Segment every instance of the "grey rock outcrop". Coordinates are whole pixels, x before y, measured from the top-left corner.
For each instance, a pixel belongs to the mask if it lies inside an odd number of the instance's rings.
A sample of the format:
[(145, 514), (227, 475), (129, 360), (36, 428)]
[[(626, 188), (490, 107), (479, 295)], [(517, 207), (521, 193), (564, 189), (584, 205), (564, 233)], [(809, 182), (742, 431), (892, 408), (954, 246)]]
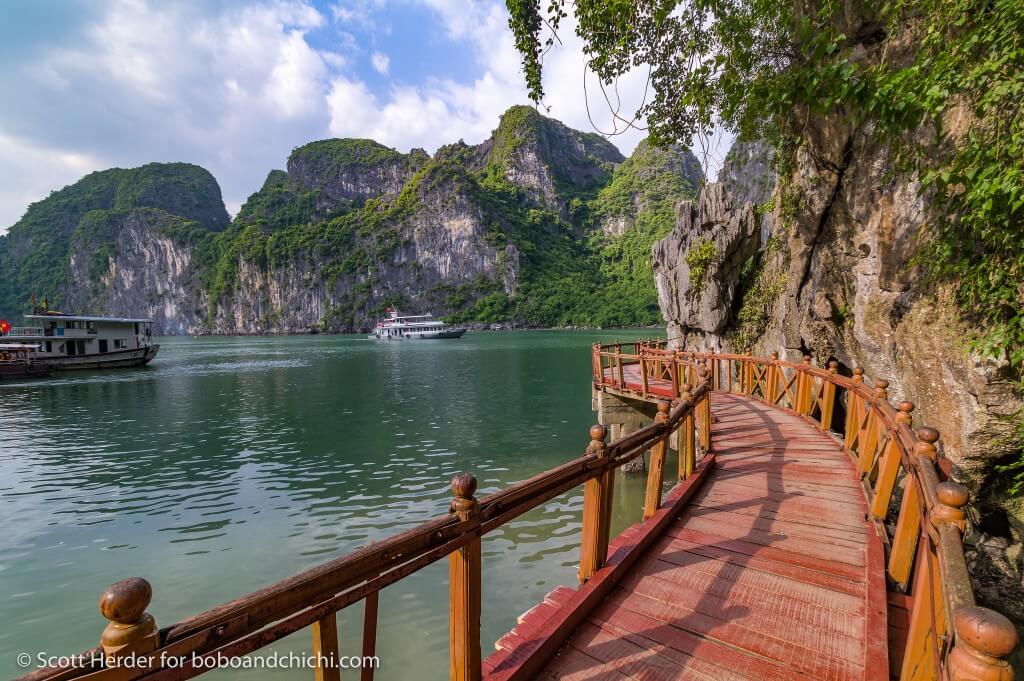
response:
[(695, 202), (684, 202), (680, 205), (676, 226), (668, 236), (654, 244), (653, 250), (654, 272), (659, 303), (669, 325), (669, 337), (673, 339), (689, 338), (689, 344), (698, 342), (696, 335), (707, 345), (718, 347), (717, 340), (729, 324), (742, 268), (758, 251), (759, 237), (757, 217), (752, 203), (736, 204), (723, 184), (714, 183), (702, 188)]
[[(796, 151), (792, 174), (773, 186), (774, 211), (762, 237), (762, 253), (752, 271), (745, 271), (738, 287), (717, 289), (721, 296), (694, 298), (679, 276), (684, 249), (704, 232), (700, 221), (682, 220), (679, 227), (693, 234), (673, 234), (654, 249), (662, 312), (681, 346), (713, 347), (764, 355), (776, 350), (792, 361), (809, 352), (820, 363), (835, 357), (845, 372), (861, 366), (870, 378), (888, 379), (890, 399), (915, 402), (914, 422), (939, 428), (945, 453), (954, 463), (957, 477), (973, 488), (979, 528), (1000, 528), (1001, 536), (975, 534), (971, 541), (978, 546), (971, 560), (985, 568), (986, 580), (974, 584), (982, 600), (1023, 621), (1024, 606), (1007, 607), (1004, 594), (1021, 592), (1024, 569), (1020, 548), (1024, 527), (1024, 503), (1009, 498), (994, 465), (1014, 453), (1009, 433), (1022, 403), (1000, 359), (984, 361), (970, 353), (965, 341), (971, 333), (952, 303), (949, 292), (926, 283), (913, 259), (931, 210), (914, 175), (893, 171), (890, 149), (876, 140), (869, 125), (855, 128), (831, 117), (801, 117), (804, 141)], [(747, 171), (734, 167), (722, 171), (727, 185), (744, 197), (743, 173), (761, 166), (744, 153), (729, 156), (744, 160)], [(734, 213), (726, 211), (714, 224), (725, 231)], [(739, 310), (724, 326), (719, 324), (723, 310)]]

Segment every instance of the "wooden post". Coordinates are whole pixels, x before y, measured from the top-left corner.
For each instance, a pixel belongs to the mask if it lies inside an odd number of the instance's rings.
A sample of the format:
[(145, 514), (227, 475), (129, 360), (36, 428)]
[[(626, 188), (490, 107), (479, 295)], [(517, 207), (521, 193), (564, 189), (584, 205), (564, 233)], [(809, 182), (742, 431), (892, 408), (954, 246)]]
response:
[(754, 368), (750, 353), (745, 353), (745, 359), (743, 362), (743, 392), (748, 395), (752, 395), (754, 391)]
[[(908, 582), (914, 554), (921, 529), (920, 522), (920, 491), (914, 475), (908, 475), (904, 491), (889, 559), (888, 572), (892, 581), (904, 588)], [(920, 428), (917, 432), (918, 440), (912, 458), (926, 457), (934, 460), (938, 453), (934, 444), (939, 438), (939, 432), (932, 428)]]
[[(705, 454), (709, 451), (710, 447), (711, 415), (710, 393), (706, 393), (699, 405), (700, 412), (699, 416), (700, 438), (700, 442), (702, 450)], [(701, 364), (698, 369), (699, 385), (707, 384), (709, 379), (707, 367)]]
[[(375, 591), (364, 599), (364, 614), (363, 633), (362, 654), (364, 662), (376, 655), (376, 640), (379, 600), (379, 592)], [(360, 681), (374, 681), (375, 669), (372, 664), (365, 664), (361, 667), (360, 676)]]
[(876, 406), (887, 401), (887, 393), (888, 381), (879, 378), (876, 382), (873, 401), (866, 407), (869, 411), (863, 432), (858, 436), (857, 449), (859, 454), (858, 459), (858, 471), (865, 476), (869, 476), (874, 466), (877, 447), (879, 442), (882, 426), (880, 411)]
[[(679, 456), (679, 480), (686, 480), (693, 472), (696, 465), (696, 451), (694, 414), (695, 408), (691, 408), (682, 421), (677, 434), (680, 443), (678, 448)], [(692, 386), (688, 383), (682, 386), (681, 401), (682, 405), (693, 405)]]
[(313, 642), (314, 676), (314, 681), (340, 681), (340, 659), (336, 613), (332, 613), (312, 624), (311, 629)]
[(855, 437), (860, 427), (861, 415), (862, 399), (856, 390), (863, 381), (864, 370), (858, 367), (853, 370), (853, 376), (852, 380), (855, 385), (847, 391), (847, 408), (846, 421), (844, 431), (844, 445), (847, 450), (851, 452)]
[(100, 642), (106, 659), (114, 659), (136, 655), (144, 655), (155, 651), (159, 646), (159, 633), (154, 617), (145, 611), (152, 598), (152, 588), (147, 580), (140, 578), (127, 578), (111, 585), (104, 591), (99, 600), (99, 609), (104, 618), (110, 621), (101, 635)]
[(831, 381), (838, 373), (838, 362), (835, 360), (831, 360), (828, 365), (829, 379), (825, 379), (822, 388), (822, 398), (820, 418), (820, 428), (824, 431), (828, 432), (831, 428), (834, 410), (836, 391), (836, 385)]
[(798, 414), (807, 415), (812, 411), (811, 403), (812, 399), (813, 378), (810, 373), (805, 370), (811, 368), (811, 357), (804, 354), (801, 369), (798, 369), (796, 406), (795, 410)]
[(617, 368), (618, 380), (618, 388), (621, 389), (625, 387), (623, 362), (622, 361), (621, 344), (616, 341), (615, 350), (615, 356)]
[(950, 681), (1014, 681), (1014, 672), (1005, 659), (1017, 648), (1018, 636), (1013, 625), (1006, 617), (992, 610), (977, 606), (968, 606), (958, 610), (954, 617), (955, 644), (949, 655), (947, 665)]
[(942, 582), (939, 571), (938, 557), (929, 541), (923, 541), (919, 547), (913, 585), (912, 602), (905, 649), (900, 677), (901, 681), (934, 681), (941, 678), (937, 664), (942, 651), (937, 647), (946, 634), (946, 620), (943, 604)]
[[(662, 493), (662, 486), (664, 479), (664, 465), (666, 454), (668, 434), (652, 446), (643, 514), (643, 521), (653, 517), (661, 503)], [(658, 401), (655, 423), (663, 423), (667, 421), (669, 416), (669, 403), (665, 401)]]
[[(876, 481), (870, 509), (872, 517), (883, 520), (888, 514), (888, 509), (901, 464), (902, 446), (898, 437), (894, 434), (888, 441), (879, 466), (879, 473)], [(897, 424), (904, 424), (910, 427), (912, 420), (911, 413), (914, 408), (913, 402), (905, 401), (898, 405), (899, 410), (895, 418)]]
[[(450, 681), (480, 681), (482, 673), (480, 639), (481, 590), (481, 540), (478, 536), (463, 547), (452, 553), (449, 558), (450, 591)], [(464, 522), (479, 514), (479, 506), (474, 495), (477, 488), (477, 478), (467, 473), (460, 473), (453, 477), (451, 484), (455, 497), (451, 510)]]
[[(913, 600), (901, 675), (901, 679), (907, 681), (930, 681), (941, 676), (937, 661), (943, 658), (945, 641), (947, 633), (947, 601), (945, 597), (937, 547), (927, 534), (919, 549), (913, 587)], [(951, 482), (938, 483), (935, 489), (936, 504), (931, 510), (929, 521), (939, 531), (945, 526), (953, 526), (957, 532), (961, 532), (965, 521), (965, 514), (962, 508), (969, 500), (968, 490), (961, 485)]]
[(780, 396), (779, 394), (781, 375), (780, 369), (777, 364), (779, 360), (779, 354), (776, 350), (771, 353), (772, 362), (767, 369), (767, 388), (765, 397), (767, 402), (772, 405), (776, 404)]
[(647, 368), (645, 362), (645, 358), (642, 350), (638, 346), (639, 353), (640, 371), (642, 383), (643, 396), (647, 397), (649, 388)]
[(672, 386), (672, 395), (673, 399), (678, 398), (679, 394), (679, 385), (681, 382), (679, 379), (679, 373), (677, 368), (679, 360), (677, 352), (673, 352), (671, 359), (666, 361), (666, 365), (670, 374)]
[[(614, 469), (586, 482), (584, 488), (584, 503), (582, 523), (581, 555), (578, 578), (581, 585), (590, 579), (596, 571), (602, 567), (607, 557), (607, 552), (610, 535), (610, 524), (614, 479)], [(605, 442), (606, 430), (603, 425), (595, 425), (590, 428), (591, 443), (587, 452), (594, 454), (599, 458), (604, 458), (606, 454), (606, 446)]]

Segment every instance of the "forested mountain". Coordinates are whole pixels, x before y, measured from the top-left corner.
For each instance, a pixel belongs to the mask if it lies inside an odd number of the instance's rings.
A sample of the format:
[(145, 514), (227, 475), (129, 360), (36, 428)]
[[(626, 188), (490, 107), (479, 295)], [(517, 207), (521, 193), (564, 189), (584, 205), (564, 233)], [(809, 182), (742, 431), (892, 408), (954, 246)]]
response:
[(214, 177), (199, 167), (182, 164), (157, 164), (95, 173), (33, 205), (0, 241), (0, 312), (12, 318), (24, 310), (31, 294), (48, 297), (52, 307), (84, 312), (152, 316), (162, 333), (243, 333), (359, 330), (368, 327), (390, 304), (408, 313), (431, 312), (465, 322), (516, 322), (532, 326), (653, 324), (661, 321), (651, 271), (651, 244), (673, 228), (677, 203), (693, 196), (704, 177), (694, 155), (684, 148), (655, 149), (642, 142), (629, 160), (599, 135), (576, 131), (527, 107), (508, 109), (489, 139), (474, 147), (460, 141), (440, 148), (432, 157), (418, 148), (406, 154), (362, 138), (315, 141), (292, 151), (285, 170), (274, 170), (229, 223)]

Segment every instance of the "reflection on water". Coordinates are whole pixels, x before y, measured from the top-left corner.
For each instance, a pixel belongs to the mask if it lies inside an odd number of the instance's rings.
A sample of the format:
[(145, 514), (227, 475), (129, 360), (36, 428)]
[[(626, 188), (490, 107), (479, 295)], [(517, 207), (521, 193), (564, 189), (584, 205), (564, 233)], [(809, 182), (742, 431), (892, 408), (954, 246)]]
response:
[[(155, 585), (151, 611), (162, 626), (445, 512), (451, 499), (447, 481), (461, 469), (477, 474), (482, 495), (583, 453), (592, 419), (588, 387), (589, 343), (623, 336), (622, 332), (470, 333), (461, 340), (382, 344), (350, 337), (163, 339), (160, 357), (147, 369), (59, 375), (42, 381), (0, 384), (0, 515), (6, 530), (0, 537), (0, 623), (0, 675), (20, 673), (14, 659), (19, 652), (64, 654), (94, 646), (105, 623), (94, 605), (104, 586), (125, 576), (144, 576)], [(577, 489), (485, 538), (483, 649), (515, 624), (515, 617), (557, 584), (574, 584), (582, 494)], [(382, 592), (379, 631), (380, 679), (441, 679), (447, 676), (447, 593), (445, 564), (441, 562)], [(618, 487), (616, 529), (639, 518), (643, 480), (628, 479)], [(340, 615), (343, 653), (355, 654), (360, 638), (361, 605)], [(309, 678), (308, 671), (216, 672), (215, 678)], [(302, 631), (272, 649), (308, 651), (310, 634)]]

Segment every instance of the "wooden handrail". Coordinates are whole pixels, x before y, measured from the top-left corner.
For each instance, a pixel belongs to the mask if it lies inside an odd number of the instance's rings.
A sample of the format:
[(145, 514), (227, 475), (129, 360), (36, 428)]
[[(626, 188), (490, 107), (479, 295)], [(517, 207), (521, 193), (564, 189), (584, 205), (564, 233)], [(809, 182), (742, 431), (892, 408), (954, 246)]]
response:
[[(694, 410), (708, 402), (711, 390), (705, 381), (683, 399), (666, 402), (657, 421), (605, 446), (603, 426), (591, 428), (591, 444), (581, 457), (476, 500), (476, 479), (461, 473), (451, 482), (455, 496), (450, 513), (159, 630), (152, 616), (146, 612), (153, 589), (143, 578), (133, 578), (113, 584), (104, 594), (102, 612), (111, 622), (103, 637), (103, 645), (75, 656), (79, 663), (69, 667), (41, 669), (20, 677), (21, 681), (62, 680), (88, 676), (89, 680), (188, 679), (210, 670), (212, 665), (191, 666), (192, 655), (233, 657), (248, 654), (303, 628), (312, 628), (314, 651), (337, 656), (336, 612), (365, 599), (367, 623), (377, 624), (376, 597), (380, 590), (447, 556), (450, 567), (450, 646), (452, 679), (475, 681), (480, 678), (480, 537), (581, 484), (586, 484), (580, 581), (601, 567), (606, 559), (609, 540), (613, 471), (655, 447), (662, 446), (672, 434), (688, 426), (692, 432)], [(148, 658), (148, 663), (118, 666), (115, 661), (129, 654)], [(315, 676), (326, 680), (337, 678), (336, 670), (317, 665)], [(622, 364), (604, 366), (596, 355), (593, 370), (621, 371)], [(373, 650), (376, 636), (364, 632), (363, 650)], [(168, 667), (161, 662), (172, 659), (185, 661)]]
[[(1017, 633), (1009, 620), (994, 611), (976, 606), (963, 549), (963, 536), (966, 529), (964, 507), (969, 501), (968, 489), (947, 479), (953, 466), (938, 453), (939, 432), (931, 428), (912, 429), (911, 402), (889, 403), (887, 380), (866, 381), (862, 369), (854, 369), (852, 378), (839, 375), (835, 361), (826, 368), (814, 367), (806, 356), (800, 364), (783, 361), (776, 352), (769, 358), (729, 353), (674, 351), (659, 343), (639, 342), (630, 347), (594, 345), (594, 386), (649, 398), (651, 389), (645, 380), (641, 392), (624, 380), (621, 372), (608, 378), (601, 367), (609, 356), (619, 365), (649, 362), (654, 357), (705, 370), (710, 362), (714, 385), (721, 388), (721, 368), (724, 363), (729, 390), (749, 395), (813, 421), (824, 431), (831, 431), (838, 390), (843, 392), (847, 417), (842, 440), (860, 475), (871, 518), (888, 549), (887, 574), (891, 588), (911, 596), (910, 628), (899, 678), (903, 681), (946, 678), (956, 681), (983, 679), (1010, 681), (1014, 675), (1005, 659), (1017, 646)], [(901, 480), (903, 487), (898, 510), (890, 504)], [(815, 381), (822, 383), (815, 392)]]

